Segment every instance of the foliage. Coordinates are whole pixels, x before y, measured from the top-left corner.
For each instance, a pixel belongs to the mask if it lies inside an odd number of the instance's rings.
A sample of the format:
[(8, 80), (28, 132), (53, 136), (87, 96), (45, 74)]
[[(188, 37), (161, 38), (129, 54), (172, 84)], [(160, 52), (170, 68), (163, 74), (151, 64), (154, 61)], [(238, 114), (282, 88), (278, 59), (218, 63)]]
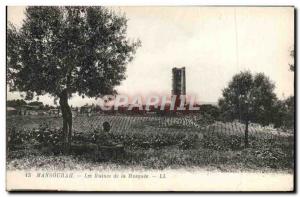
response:
[(219, 101), (219, 105), (222, 113), (222, 115), (225, 121), (237, 119), (245, 123), (245, 133), (244, 144), (247, 148), (249, 144), (249, 139), (248, 135), (249, 131), (248, 127), (250, 122), (259, 123), (263, 125), (267, 125), (274, 122), (274, 116), (272, 116), (275, 110), (275, 106), (277, 98), (274, 92), (275, 85), (263, 73), (259, 73), (253, 76), (249, 71), (247, 71), (234, 75), (232, 81), (230, 81), (228, 87), (223, 90), (222, 97)]
[[(141, 132), (135, 133), (125, 133), (118, 132), (114, 133), (111, 133), (112, 140), (116, 142), (123, 143), (127, 147), (132, 149), (136, 149), (143, 148), (141, 149), (155, 148), (153, 149), (174, 145), (179, 145), (180, 148), (187, 149), (192, 148), (196, 139), (195, 135), (186, 134), (178, 132), (174, 133), (145, 133)], [(55, 145), (59, 145), (59, 139), (61, 135), (62, 131), (61, 129), (50, 129), (47, 124), (42, 124), (38, 129), (26, 130), (17, 130), (13, 128), (8, 131), (9, 135), (9, 143), (8, 143), (11, 148), (15, 148), (14, 145), (20, 145), (28, 143), (34, 141), (42, 146)], [(73, 142), (78, 144), (83, 143), (95, 143), (95, 133), (102, 131), (96, 131), (94, 132), (74, 132), (74, 138)]]
[(42, 109), (44, 106), (43, 102), (35, 101), (31, 102), (29, 102), (28, 105), (33, 106), (40, 106)]
[(216, 106), (209, 104), (202, 104), (204, 105), (200, 105), (200, 113), (205, 116), (211, 117), (211, 119), (216, 120), (219, 118), (220, 114), (220, 109)]
[(77, 92), (82, 95), (94, 97), (112, 93), (115, 85), (119, 85), (121, 80), (125, 79), (126, 64), (131, 61), (136, 50), (140, 43), (139, 41), (131, 41), (126, 38), (127, 20), (124, 15), (119, 15), (111, 10), (101, 7), (74, 7), (30, 6), (26, 8), (24, 21), (20, 29), (16, 29), (12, 24), (8, 24), (7, 37), (7, 52), (8, 80), (12, 90), (24, 91), (28, 93), (28, 97), (48, 93), (56, 97), (67, 87), (69, 94)]
[(295, 57), (295, 51), (293, 48), (290, 52), (290, 56), (292, 59), (292, 63), (289, 64), (290, 68), (290, 71), (294, 72), (295, 70), (295, 61), (294, 63), (295, 59), (294, 61)]
[(281, 101), (281, 100), (276, 103), (273, 115), (274, 119), (274, 126), (277, 127), (281, 127), (287, 129), (294, 129), (294, 119), (295, 121), (294, 112), (294, 96), (291, 96), (286, 99)]
[[(191, 127), (189, 121), (185, 122), (186, 127), (178, 129), (159, 127), (169, 119), (178, 119), (174, 117), (170, 117), (160, 121), (161, 117), (113, 116), (79, 116), (74, 119), (74, 136), (73, 145), (87, 145), (79, 150), (85, 154), (73, 151), (71, 155), (65, 155), (60, 151), (61, 143), (54, 140), (56, 136), (60, 136), (62, 132), (60, 119), (55, 117), (39, 116), (21, 116), (17, 117), (9, 118), (7, 123), (8, 127), (7, 136), (9, 139), (7, 143), (8, 147), (8, 169), (29, 169), (33, 168), (42, 169), (77, 169), (84, 170), (91, 169), (96, 170), (100, 169), (123, 168), (148, 168), (152, 169), (179, 168), (189, 168), (198, 167), (202, 169), (227, 171), (254, 170), (264, 171), (283, 170), (292, 171), (294, 167), (294, 140), (293, 135), (277, 135), (272, 132), (268, 132), (267, 128), (263, 128), (257, 133), (251, 131), (249, 148), (244, 149), (241, 140), (242, 128), (242, 124), (222, 123), (214, 124), (211, 128), (198, 130)], [(95, 155), (93, 151), (95, 144), (95, 132), (102, 132), (97, 128), (97, 124), (102, 125), (106, 120), (112, 125), (111, 134), (112, 141), (124, 144), (125, 150), (125, 157), (121, 160), (109, 160), (104, 162), (94, 159)], [(145, 126), (135, 128), (136, 124)], [(38, 123), (47, 122), (38, 126)], [(260, 135), (264, 133), (269, 135)]]
[(66, 152), (70, 145), (72, 138), (72, 114), (71, 109), (68, 104), (68, 99), (73, 93), (77, 93), (82, 96), (95, 97), (100, 97), (107, 94), (116, 94), (114, 87), (120, 84), (125, 78), (126, 65), (132, 60), (136, 50), (140, 45), (140, 41), (131, 41), (126, 38), (127, 24), (126, 16), (117, 14), (111, 10), (101, 7), (75, 7), (67, 6), (63, 7), (43, 6), (36, 6), (34, 7), (28, 6), (25, 12), (25, 18), (20, 29), (16, 29), (12, 24), (9, 24), (7, 32), (7, 81), (12, 91), (16, 90), (22, 92), (26, 92), (26, 99), (31, 99), (35, 96), (48, 93), (53, 96), (60, 99), (60, 105), (64, 123), (63, 132), (64, 132), (63, 139)]
[(35, 129), (26, 129), (18, 130), (14, 127), (8, 129), (8, 147), (13, 150), (16, 149), (21, 148), (27, 144), (33, 145), (36, 146), (55, 146), (59, 145), (59, 143), (61, 135), (61, 129), (49, 129), (47, 124), (41, 124), (39, 128)]
[(181, 148), (185, 149), (189, 148), (193, 148), (193, 143), (195, 140), (194, 135), (182, 133), (183, 132), (176, 132), (160, 133), (156, 132), (152, 133), (148, 132), (147, 133), (141, 132), (128, 133), (120, 132), (114, 132), (116, 133), (111, 133), (113, 140), (117, 142), (122, 143), (127, 147), (133, 149), (148, 149), (150, 148), (157, 149), (168, 146), (177, 145)]
[(11, 150), (8, 155), (8, 169), (30, 169), (34, 168), (41, 169), (45, 169), (64, 170), (68, 169), (89, 170), (87, 169), (96, 170), (106, 168), (106, 169), (135, 168), (163, 169), (168, 168), (188, 168), (199, 167), (202, 169), (228, 171), (241, 171), (256, 170), (260, 171), (281, 170), (285, 170), (292, 171), (294, 167), (293, 139), (286, 138), (275, 140), (276, 139), (262, 140), (259, 139), (251, 140), (252, 144), (250, 148), (238, 150), (231, 150), (222, 148), (218, 150), (209, 148), (199, 147), (197, 148), (181, 149), (176, 146), (166, 146), (158, 148), (136, 149), (126, 149), (126, 157), (122, 160), (114, 162), (110, 161), (102, 162), (93, 161), (93, 155), (78, 156), (74, 155), (61, 155), (45, 154), (42, 148), (36, 149), (31, 148)]
[(88, 145), (95, 143), (94, 132), (75, 132), (74, 137), (74, 143), (85, 144), (87, 148), (84, 156), (75, 154), (67, 156), (62, 154), (59, 150), (60, 144), (56, 139), (62, 132), (61, 128), (51, 129), (48, 125), (44, 124), (35, 129), (23, 130), (17, 130), (14, 128), (8, 129), (8, 169), (58, 169), (63, 170), (67, 168), (72, 169), (97, 169), (105, 167), (108, 168), (114, 168), (139, 166), (145, 168), (158, 169), (188, 167), (198, 167), (224, 171), (247, 170), (264, 170), (268, 169), (283, 170), (292, 170), (294, 157), (293, 146), (293, 137), (286, 137), (263, 139), (253, 137), (250, 148), (244, 149), (240, 149), (241, 145), (241, 140), (239, 136), (233, 136), (216, 133), (207, 133), (202, 137), (196, 137), (195, 133), (187, 132), (169, 132), (165, 133), (157, 132), (112, 132), (113, 140), (124, 144), (126, 152), (126, 157), (122, 160), (113, 162), (109, 161), (100, 163), (94, 160), (94, 152), (91, 152)]
[(26, 101), (25, 101), (22, 99), (18, 99), (14, 100), (8, 100), (6, 101), (6, 105), (9, 107), (19, 107), (27, 104)]
[(243, 121), (249, 121), (259, 123), (264, 125), (268, 125), (272, 120), (272, 112), (273, 112), (275, 103), (277, 100), (274, 90), (275, 86), (268, 77), (261, 73), (257, 74), (253, 76), (250, 72), (246, 71), (247, 72), (242, 72), (232, 77), (234, 78), (230, 81), (228, 87), (224, 89), (222, 95), (223, 97), (219, 100), (219, 104), (223, 117), (230, 120), (239, 119)]
[(205, 148), (212, 149), (220, 151), (231, 150), (236, 150), (241, 148), (242, 147), (241, 138), (240, 136), (232, 135), (225, 135), (221, 133), (207, 133), (206, 135), (205, 133), (203, 140), (203, 147)]

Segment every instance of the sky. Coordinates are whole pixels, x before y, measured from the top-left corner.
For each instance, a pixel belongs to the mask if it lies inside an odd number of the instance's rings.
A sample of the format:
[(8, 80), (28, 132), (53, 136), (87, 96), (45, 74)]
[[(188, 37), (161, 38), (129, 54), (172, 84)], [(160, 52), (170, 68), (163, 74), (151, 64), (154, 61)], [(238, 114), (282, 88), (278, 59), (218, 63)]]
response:
[[(276, 84), (275, 92), (280, 100), (294, 94), (294, 73), (289, 70), (289, 63), (293, 62), (290, 53), (294, 45), (294, 9), (290, 7), (199, 7), (195, 6), (177, 7), (155, 7), (110, 7), (117, 12), (124, 12), (128, 19), (127, 37), (131, 39), (139, 39), (143, 44), (138, 50), (132, 62), (127, 65), (126, 78), (117, 89), (119, 93), (131, 96), (147, 96), (152, 94), (161, 95), (171, 95), (171, 68), (176, 67), (186, 67), (186, 94), (196, 96), (198, 102), (217, 102), (226, 86), (234, 74), (247, 70), (253, 73), (262, 72)], [(8, 7), (7, 20), (18, 27), (22, 25), (25, 7)], [(84, 98), (74, 95), (69, 102), (74, 106), (81, 106), (87, 103), (99, 104), (99, 100), (91, 98)], [(45, 103), (53, 105), (53, 98), (46, 96), (42, 96), (38, 98)], [(18, 92), (13, 93), (7, 92), (7, 99), (14, 99), (21, 98)]]

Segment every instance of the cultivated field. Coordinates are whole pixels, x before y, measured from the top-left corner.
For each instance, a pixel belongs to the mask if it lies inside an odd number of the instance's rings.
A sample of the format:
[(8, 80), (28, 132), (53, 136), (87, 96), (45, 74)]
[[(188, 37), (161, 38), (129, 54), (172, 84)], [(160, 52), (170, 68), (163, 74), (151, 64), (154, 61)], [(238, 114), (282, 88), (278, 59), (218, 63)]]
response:
[[(196, 117), (190, 116), (182, 116), (178, 117), (174, 116), (169, 117), (147, 116), (134, 116), (112, 115), (92, 115), (94, 116), (81, 115), (73, 118), (73, 128), (75, 132), (91, 132), (102, 127), (103, 122), (107, 121), (112, 125), (111, 132), (163, 132), (192, 132), (205, 134), (206, 133), (210, 134), (219, 133), (226, 135), (235, 135), (242, 136), (244, 135), (245, 125), (238, 122), (229, 122), (225, 123), (221, 122), (215, 122), (211, 124), (207, 124), (199, 123)], [(58, 128), (62, 127), (62, 117), (36, 116), (13, 116), (7, 118), (7, 127), (15, 127), (19, 129), (32, 129), (37, 128), (42, 124), (46, 124), (51, 128)], [(249, 124), (249, 135), (252, 136), (262, 138), (272, 138), (293, 136), (293, 132), (273, 128), (269, 126), (264, 127), (258, 124)]]
[(90, 169), (94, 170), (106, 168), (160, 168), (186, 168), (196, 167), (210, 170), (233, 171), (241, 170), (252, 171), (285, 171), (292, 172), (294, 167), (294, 140), (293, 133), (269, 127), (264, 127), (254, 124), (250, 124), (249, 131), (250, 146), (245, 149), (243, 143), (244, 125), (238, 122), (223, 123), (219, 122), (206, 122), (194, 116), (176, 116), (170, 117), (152, 116), (95, 115), (90, 116), (82, 115), (73, 118), (74, 142), (91, 143), (94, 131), (101, 130), (103, 121), (108, 121), (112, 126), (111, 132), (115, 141), (124, 144), (127, 156), (121, 160), (111, 161), (93, 161), (93, 155), (65, 155), (57, 151), (61, 137), (62, 118), (45, 116), (7, 116), (8, 147), (9, 147), (7, 163), (8, 169), (27, 169), (36, 168), (61, 170), (66, 169)]

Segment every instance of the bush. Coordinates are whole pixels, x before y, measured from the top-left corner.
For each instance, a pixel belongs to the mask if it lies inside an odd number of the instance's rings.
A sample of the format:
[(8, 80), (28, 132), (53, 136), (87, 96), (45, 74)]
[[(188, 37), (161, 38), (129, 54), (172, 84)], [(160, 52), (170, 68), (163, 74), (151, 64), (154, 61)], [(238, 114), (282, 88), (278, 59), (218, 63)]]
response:
[[(129, 133), (119, 132), (111, 133), (112, 141), (124, 144), (126, 148), (135, 149), (148, 149), (150, 148), (157, 149), (168, 146), (173, 146), (175, 145), (182, 149), (189, 149), (194, 148), (197, 139), (197, 136), (190, 133), (176, 132), (168, 132), (164, 133), (154, 132), (135, 132)], [(34, 144), (37, 146), (59, 146), (61, 142), (62, 136), (62, 128), (50, 129), (47, 124), (42, 124), (36, 129), (26, 130), (24, 129), (18, 130), (14, 128), (9, 129), (8, 134), (8, 143), (9, 147), (15, 149), (24, 145), (30, 144)], [(95, 143), (95, 137), (97, 132), (102, 132), (97, 130), (94, 132), (82, 132), (74, 131), (72, 141), (75, 144), (91, 143)]]
[(242, 140), (240, 136), (234, 135), (226, 135), (218, 133), (217, 134), (213, 133), (209, 134), (205, 134), (203, 137), (203, 148), (205, 148), (222, 151), (232, 150), (236, 150), (241, 148), (242, 144)]
[(180, 148), (184, 150), (196, 148), (196, 144), (198, 139), (198, 136), (196, 135), (187, 135), (180, 141), (179, 148)]
[(172, 132), (164, 133), (145, 133), (141, 132), (131, 133), (123, 133), (117, 132), (119, 133), (112, 133), (112, 138), (113, 136), (114, 140), (120, 143), (123, 143), (126, 147), (134, 149), (138, 149), (140, 148), (145, 149), (154, 148), (152, 149), (157, 149), (168, 146), (179, 145), (179, 146), (184, 148), (185, 146), (187, 149), (188, 145), (187, 144), (192, 141), (192, 135), (188, 134), (185, 134), (177, 132), (171, 133)]
[(8, 137), (7, 135), (8, 141), (8, 147), (13, 150), (22, 148), (25, 146), (37, 146), (41, 145), (46, 146), (55, 146), (59, 144), (61, 137), (61, 133), (62, 133), (61, 129), (49, 129), (48, 125), (46, 124), (42, 124), (36, 129), (29, 129), (31, 130), (24, 129), (18, 130), (14, 127), (8, 129)]
[(200, 113), (206, 117), (210, 117), (211, 119), (215, 121), (216, 119), (217, 121), (220, 115), (220, 109), (216, 106), (209, 104), (202, 104), (204, 105), (200, 105)]
[(235, 135), (231, 135), (230, 137), (229, 135), (229, 145), (231, 150), (237, 150), (241, 148), (242, 144), (242, 140), (240, 136)]
[[(278, 169), (293, 169), (294, 161), (293, 136), (276, 139), (260, 139), (253, 136), (249, 136), (249, 148), (237, 150), (242, 147), (242, 137), (234, 135), (229, 136), (225, 134), (217, 133), (206, 133), (201, 140), (193, 132), (165, 132), (165, 133), (153, 131), (154, 132), (112, 132), (111, 136), (115, 142), (123, 143), (126, 151), (126, 157), (116, 163), (117, 165), (140, 166), (147, 168), (158, 169), (173, 167), (183, 167), (187, 166), (208, 167), (214, 169), (234, 170), (255, 169), (263, 170), (267, 168)], [(38, 158), (48, 159), (55, 155), (54, 160), (59, 152), (62, 129), (50, 129), (45, 123), (36, 129), (27, 130), (25, 129), (18, 130), (15, 128), (8, 129), (8, 141), (9, 151), (7, 157), (12, 162), (17, 159), (21, 162), (17, 165), (22, 166), (39, 166), (41, 162)], [(94, 153), (97, 148), (94, 142), (95, 132), (82, 132), (74, 131), (73, 140), (73, 144), (74, 149), (70, 158), (79, 158), (78, 162), (82, 162), (80, 166), (101, 166), (93, 160)], [(53, 165), (43, 160), (44, 165)], [(54, 165), (62, 166), (61, 162)], [(89, 152), (92, 154), (85, 154)], [(75, 155), (82, 154), (78, 156)]]

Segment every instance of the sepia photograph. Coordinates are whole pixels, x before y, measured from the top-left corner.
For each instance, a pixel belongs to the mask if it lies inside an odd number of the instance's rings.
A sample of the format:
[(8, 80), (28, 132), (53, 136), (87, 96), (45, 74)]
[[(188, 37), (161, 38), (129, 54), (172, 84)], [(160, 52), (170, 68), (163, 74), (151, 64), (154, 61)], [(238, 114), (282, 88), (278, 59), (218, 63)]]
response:
[(6, 191), (116, 191), (169, 192), (173, 191), (204, 192), (264, 192), (295, 192), (295, 99), (295, 8), (290, 6), (6, 6)]

